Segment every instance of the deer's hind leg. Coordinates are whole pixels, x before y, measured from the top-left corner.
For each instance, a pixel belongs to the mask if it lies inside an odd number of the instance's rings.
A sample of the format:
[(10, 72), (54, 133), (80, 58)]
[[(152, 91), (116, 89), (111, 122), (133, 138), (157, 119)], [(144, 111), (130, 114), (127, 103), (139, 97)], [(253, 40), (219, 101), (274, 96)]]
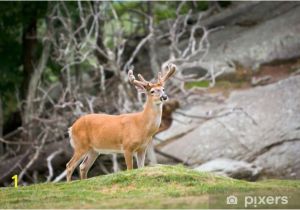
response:
[(87, 174), (92, 165), (99, 155), (100, 154), (92, 149), (90, 150), (89, 150), (85, 157), (83, 161), (80, 165), (79, 168), (80, 166), (80, 177), (81, 179), (85, 179), (87, 178)]
[(127, 170), (131, 170), (133, 167), (133, 152), (129, 150), (125, 150), (124, 153), (125, 160), (127, 168)]
[(73, 173), (75, 169), (78, 165), (83, 156), (87, 153), (88, 150), (84, 150), (83, 149), (79, 150), (74, 150), (74, 153), (70, 161), (66, 164), (67, 178), (67, 182), (71, 181), (71, 178)]

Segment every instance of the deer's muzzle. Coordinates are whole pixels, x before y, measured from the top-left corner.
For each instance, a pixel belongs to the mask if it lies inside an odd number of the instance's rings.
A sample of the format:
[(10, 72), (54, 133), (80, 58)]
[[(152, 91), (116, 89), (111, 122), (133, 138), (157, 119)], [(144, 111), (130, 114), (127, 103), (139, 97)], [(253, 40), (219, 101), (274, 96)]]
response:
[(165, 94), (163, 94), (160, 98), (161, 101), (166, 101), (168, 98), (169, 97)]

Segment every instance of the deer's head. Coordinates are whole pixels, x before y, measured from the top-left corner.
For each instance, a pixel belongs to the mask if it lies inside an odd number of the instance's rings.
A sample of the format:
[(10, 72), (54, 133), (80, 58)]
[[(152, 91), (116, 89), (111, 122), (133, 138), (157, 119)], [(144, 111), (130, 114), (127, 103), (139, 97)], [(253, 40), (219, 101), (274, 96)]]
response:
[(169, 98), (168, 97), (164, 90), (164, 85), (167, 80), (174, 74), (176, 70), (176, 66), (174, 64), (170, 64), (165, 68), (167, 69), (165, 73), (163, 75), (160, 71), (158, 74), (158, 78), (156, 82), (154, 83), (148, 81), (144, 79), (142, 75), (138, 74), (138, 76), (139, 80), (135, 79), (134, 75), (133, 74), (133, 69), (131, 68), (128, 72), (129, 81), (134, 85), (139, 92), (146, 93), (148, 97), (152, 98), (152, 100), (156, 103), (161, 103), (167, 100)]

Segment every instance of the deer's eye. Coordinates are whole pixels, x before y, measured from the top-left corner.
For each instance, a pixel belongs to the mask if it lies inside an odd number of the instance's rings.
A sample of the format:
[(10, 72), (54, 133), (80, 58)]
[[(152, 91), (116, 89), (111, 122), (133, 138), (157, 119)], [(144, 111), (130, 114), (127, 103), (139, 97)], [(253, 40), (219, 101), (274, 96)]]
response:
[(153, 90), (151, 90), (150, 93), (152, 94), (156, 91)]

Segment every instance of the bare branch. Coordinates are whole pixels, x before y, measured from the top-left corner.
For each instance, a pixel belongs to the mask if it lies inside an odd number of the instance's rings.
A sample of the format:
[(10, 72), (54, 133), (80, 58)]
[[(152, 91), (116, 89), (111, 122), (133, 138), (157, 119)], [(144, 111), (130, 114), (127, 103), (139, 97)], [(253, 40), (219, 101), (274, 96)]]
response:
[(47, 182), (50, 182), (53, 176), (53, 169), (51, 161), (58, 155), (62, 153), (63, 151), (64, 150), (60, 149), (56, 151), (55, 151), (48, 156), (47, 159), (47, 165), (49, 173), (49, 175), (47, 177)]
[(42, 140), (41, 138), (41, 143), (36, 149), (36, 151), (34, 155), (31, 159), (23, 169), (20, 173), (18, 177), (19, 177), (19, 183), (23, 178), (23, 177), (27, 171), (31, 166), (37, 159), (43, 147), (48, 135), (48, 132), (46, 132), (43, 136)]
[(64, 171), (51, 182), (56, 183), (58, 182), (65, 178), (67, 174), (66, 170)]
[(32, 145), (33, 143), (32, 142), (22, 141), (9, 141), (2, 138), (0, 138), (0, 142), (2, 142), (6, 144), (19, 145)]

